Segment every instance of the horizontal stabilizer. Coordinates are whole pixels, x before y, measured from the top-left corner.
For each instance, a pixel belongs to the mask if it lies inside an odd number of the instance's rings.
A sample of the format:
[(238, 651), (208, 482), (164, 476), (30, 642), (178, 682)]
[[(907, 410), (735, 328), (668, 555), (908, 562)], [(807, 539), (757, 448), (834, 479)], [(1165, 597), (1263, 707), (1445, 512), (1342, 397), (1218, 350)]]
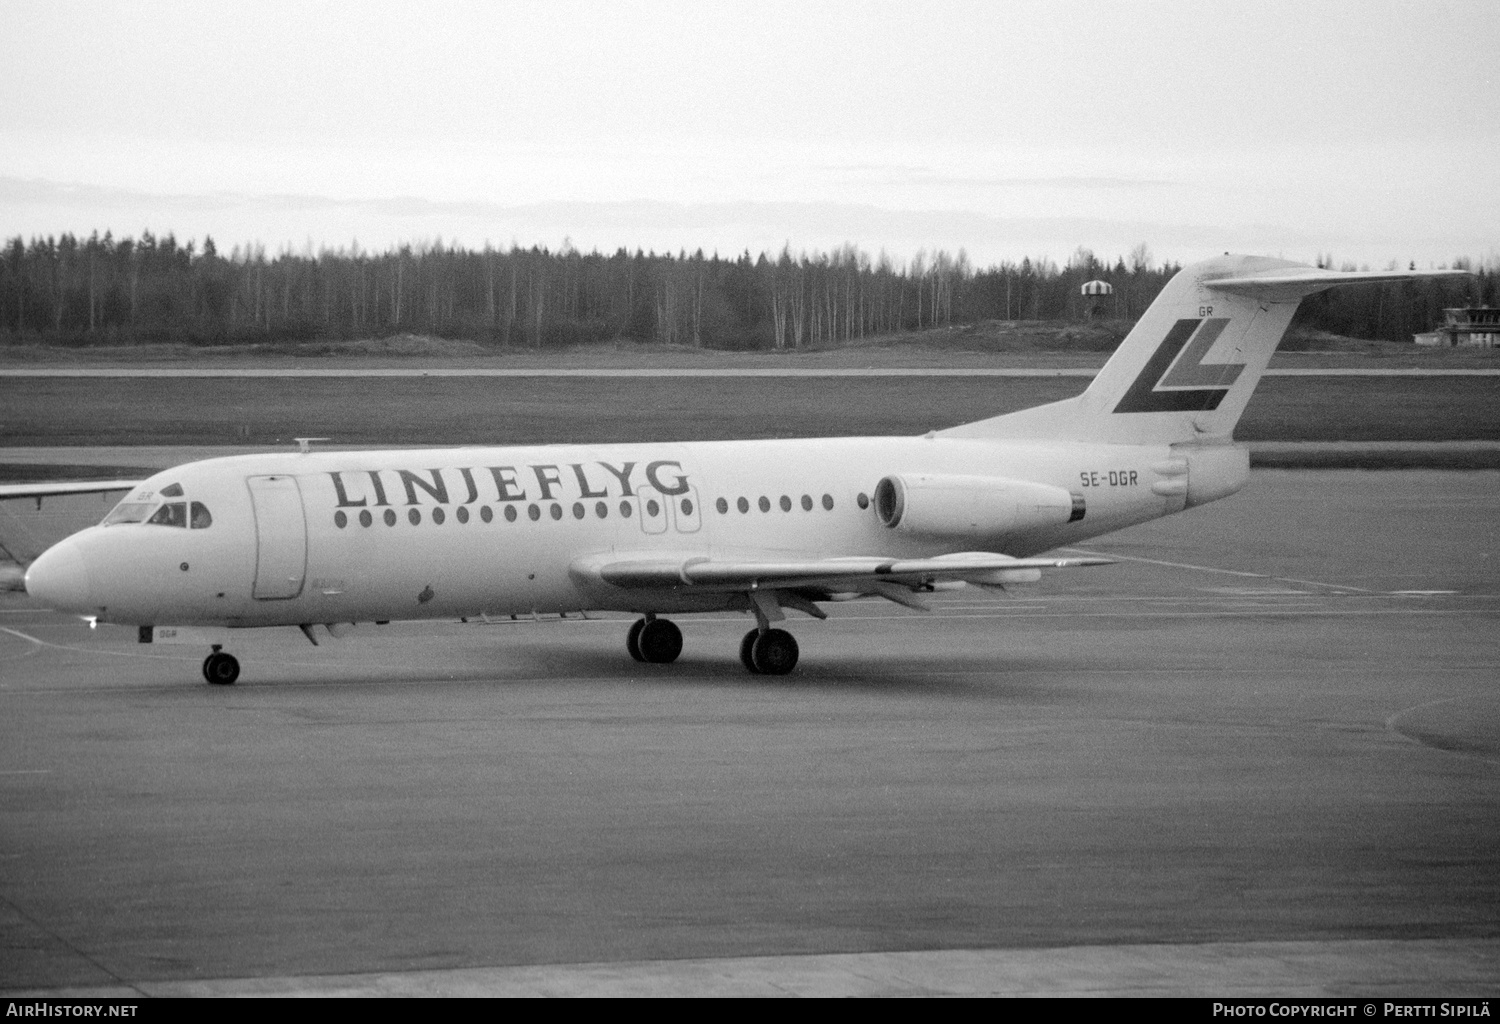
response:
[(1232, 439), (1234, 428), (1303, 298), (1336, 286), (1385, 283), (1426, 278), (1463, 278), (1466, 270), (1336, 271), (1272, 258), (1225, 254), (1184, 268), (1167, 283), (1086, 390), (1079, 396), (940, 431), (939, 437), (1071, 441), (1130, 445), (1225, 444)]
[(1288, 301), (1305, 297), (1334, 286), (1360, 284), (1377, 284), (1430, 278), (1465, 277), (1469, 274), (1462, 270), (1432, 270), (1344, 271), (1307, 267), (1278, 267), (1245, 274), (1205, 280), (1202, 285), (1211, 290), (1272, 299), (1276, 301)]

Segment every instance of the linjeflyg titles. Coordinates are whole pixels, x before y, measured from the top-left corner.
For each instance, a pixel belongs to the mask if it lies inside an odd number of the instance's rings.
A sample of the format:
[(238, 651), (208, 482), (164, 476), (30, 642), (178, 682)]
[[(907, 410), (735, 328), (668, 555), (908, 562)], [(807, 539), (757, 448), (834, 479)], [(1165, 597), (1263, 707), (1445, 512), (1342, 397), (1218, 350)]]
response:
[(687, 493), (692, 485), (678, 460), (657, 460), (648, 462), (624, 461), (618, 464), (601, 461), (552, 464), (533, 464), (417, 469), (345, 470), (330, 472), (338, 509), (403, 505), (541, 501), (581, 498), (633, 497), (643, 484), (668, 497)]

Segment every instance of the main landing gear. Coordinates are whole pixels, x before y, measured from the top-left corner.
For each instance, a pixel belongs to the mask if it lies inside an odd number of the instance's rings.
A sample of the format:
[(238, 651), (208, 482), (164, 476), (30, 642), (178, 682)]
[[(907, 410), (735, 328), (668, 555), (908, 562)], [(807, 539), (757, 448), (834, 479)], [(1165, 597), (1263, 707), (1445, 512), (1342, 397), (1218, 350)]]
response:
[(240, 671), (239, 663), (233, 656), (222, 652), (221, 645), (214, 644), (212, 648), (212, 652), (205, 660), (202, 667), (203, 676), (207, 682), (214, 685), (232, 685), (236, 680)]
[[(798, 643), (788, 631), (759, 625), (747, 633), (740, 644), (740, 660), (747, 670), (754, 674), (781, 675), (791, 672), (797, 663), (799, 655)], [(627, 634), (627, 649), (635, 661), (662, 664), (674, 662), (681, 653), (683, 643), (681, 630), (673, 622), (648, 615), (632, 624)]]
[(636, 661), (663, 664), (675, 661), (681, 652), (683, 644), (681, 631), (673, 622), (649, 615), (633, 623), (627, 634), (627, 650)]
[(746, 633), (740, 645), (740, 659), (745, 668), (754, 674), (780, 675), (789, 673), (796, 665), (799, 655), (799, 650), (795, 638), (785, 630), (773, 628), (762, 629), (758, 627)]

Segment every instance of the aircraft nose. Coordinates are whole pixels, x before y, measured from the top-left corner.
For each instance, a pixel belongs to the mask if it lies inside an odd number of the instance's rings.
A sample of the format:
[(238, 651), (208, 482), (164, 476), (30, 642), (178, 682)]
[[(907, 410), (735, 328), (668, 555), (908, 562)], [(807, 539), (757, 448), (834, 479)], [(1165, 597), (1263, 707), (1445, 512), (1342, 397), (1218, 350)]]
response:
[(76, 544), (69, 540), (65, 540), (50, 548), (35, 560), (27, 570), (24, 580), (27, 593), (57, 610), (83, 612), (91, 610), (92, 583), (85, 561)]

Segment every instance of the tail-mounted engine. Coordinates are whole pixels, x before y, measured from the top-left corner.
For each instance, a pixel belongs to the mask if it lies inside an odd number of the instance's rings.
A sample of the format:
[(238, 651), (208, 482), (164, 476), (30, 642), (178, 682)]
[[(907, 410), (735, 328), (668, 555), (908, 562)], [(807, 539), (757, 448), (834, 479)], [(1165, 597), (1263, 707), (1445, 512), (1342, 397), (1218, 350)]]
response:
[(1084, 498), (1059, 487), (1007, 478), (937, 474), (899, 474), (881, 478), (874, 491), (874, 507), (878, 518), (888, 528), (928, 536), (953, 537), (989, 537), (1021, 533), (1078, 521), (1085, 516)]

